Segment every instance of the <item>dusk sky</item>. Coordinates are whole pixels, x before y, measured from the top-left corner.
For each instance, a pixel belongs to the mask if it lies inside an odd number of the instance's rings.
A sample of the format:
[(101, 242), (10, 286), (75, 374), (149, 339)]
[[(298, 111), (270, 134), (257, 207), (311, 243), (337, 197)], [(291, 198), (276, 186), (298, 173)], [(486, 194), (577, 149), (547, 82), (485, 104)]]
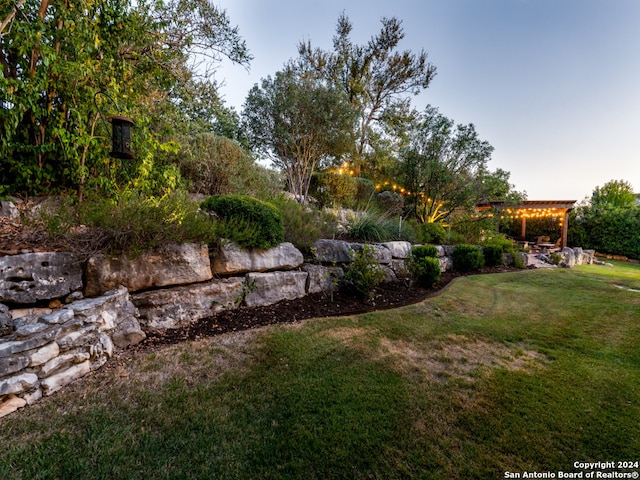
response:
[(405, 38), (399, 45), (400, 50), (425, 51), (438, 72), (429, 88), (412, 101), (420, 111), (429, 103), (457, 123), (473, 123), (481, 139), (487, 141), (495, 148), (489, 166), (491, 170), (501, 168), (512, 173), (510, 180), (519, 191), (526, 191), (530, 200), (555, 199), (579, 201), (610, 180), (626, 180), (640, 193), (640, 0), (321, 0), (213, 0), (229, 14), (232, 25), (237, 25), (254, 59), (249, 70), (224, 62), (215, 77), (225, 83), (222, 93), (228, 105), (240, 112), (249, 89), (262, 79), (279, 71), (288, 60), (297, 56), (297, 43), (310, 40), (313, 46), (330, 51), (338, 17), (344, 11), (353, 24), (352, 40), (362, 45), (380, 30), (382, 17), (395, 17), (403, 21)]

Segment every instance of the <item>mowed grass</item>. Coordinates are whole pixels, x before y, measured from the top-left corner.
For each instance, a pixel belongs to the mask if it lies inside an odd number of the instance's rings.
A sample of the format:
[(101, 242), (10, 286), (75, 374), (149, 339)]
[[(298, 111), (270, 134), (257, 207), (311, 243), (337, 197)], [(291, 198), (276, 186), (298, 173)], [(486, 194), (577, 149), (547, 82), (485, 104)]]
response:
[(441, 295), (413, 306), (351, 317), (307, 321), (293, 326), (280, 326), (182, 344), (153, 353), (115, 359), (110, 366), (21, 412), (0, 419), (0, 477), (11, 479), (170, 479), (505, 479), (505, 472), (572, 472), (574, 462), (640, 461), (640, 293), (627, 289), (640, 286), (640, 266), (616, 263), (614, 267), (593, 266), (466, 277), (453, 282)]

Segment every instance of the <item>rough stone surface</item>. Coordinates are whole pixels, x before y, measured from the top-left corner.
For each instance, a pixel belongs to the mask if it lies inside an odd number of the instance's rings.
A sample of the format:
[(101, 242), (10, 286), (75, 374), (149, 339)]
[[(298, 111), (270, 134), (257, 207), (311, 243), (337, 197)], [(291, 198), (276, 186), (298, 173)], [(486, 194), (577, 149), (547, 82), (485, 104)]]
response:
[(438, 262), (442, 273), (453, 269), (453, 260), (451, 256), (445, 256), (443, 257), (438, 257)]
[(38, 376), (29, 372), (14, 376), (0, 379), (0, 397), (5, 395), (14, 394), (19, 394), (34, 388), (38, 381)]
[(307, 293), (311, 294), (313, 293), (328, 292), (337, 290), (344, 276), (344, 272), (341, 267), (333, 266), (326, 266), (311, 264), (304, 264), (302, 267), (302, 271), (307, 272), (308, 275), (306, 287)]
[(8, 376), (9, 375), (18, 372), (23, 369), (29, 365), (29, 358), (26, 356), (15, 356), (11, 357), (0, 358), (0, 377)]
[(393, 259), (389, 265), (394, 272), (397, 278), (410, 278), (410, 273), (408, 269), (404, 260), (400, 259)]
[(560, 253), (562, 257), (561, 266), (569, 268), (573, 268), (576, 264), (576, 256), (573, 249), (568, 247), (564, 247)]
[(249, 272), (263, 272), (275, 270), (291, 270), (297, 268), (303, 264), (304, 259), (302, 254), (292, 243), (282, 243), (270, 249), (245, 249), (241, 248), (232, 242), (227, 242), (216, 250), (212, 256), (212, 269), (215, 274), (225, 275)]
[(40, 377), (48, 377), (62, 369), (66, 369), (70, 366), (76, 364), (89, 360), (90, 356), (89, 352), (78, 351), (57, 356), (49, 361), (40, 369), (39, 374)]
[(91, 257), (87, 263), (86, 270), (85, 295), (91, 297), (100, 295), (121, 285), (125, 286), (130, 292), (156, 287), (190, 284), (206, 281), (212, 279), (212, 274), (207, 246), (200, 244), (172, 244), (161, 249), (146, 253), (136, 258), (130, 258), (126, 256), (107, 256), (102, 254)]
[(12, 327), (13, 321), (9, 309), (6, 305), (0, 303), (0, 337), (9, 334), (13, 329), (13, 325)]
[(0, 217), (12, 219), (20, 219), (20, 213), (18, 209), (13, 202), (4, 200), (0, 202)]
[(352, 261), (353, 250), (348, 242), (340, 240), (334, 240), (322, 239), (316, 241), (313, 246), (313, 255), (317, 261), (325, 263), (348, 263)]
[(0, 257), (0, 301), (6, 301), (21, 304), (31, 304), (39, 301), (55, 299), (64, 296), (77, 289), (82, 288), (82, 274), (81, 261), (76, 255), (66, 252), (40, 252)]
[(3, 400), (5, 401), (0, 401), (0, 417), (7, 415), (23, 407), (27, 404), (27, 401), (21, 398), (14, 395), (9, 395)]
[(91, 364), (88, 360), (78, 364), (74, 365), (67, 369), (61, 372), (41, 380), (41, 386), (44, 395), (50, 395), (59, 390), (66, 385), (78, 379), (87, 374), (91, 371)]
[(34, 352), (30, 356), (30, 366), (33, 367), (39, 366), (45, 363), (59, 355), (60, 351), (58, 344), (55, 342), (51, 342), (51, 343), (42, 347)]
[(244, 299), (244, 303), (249, 307), (263, 306), (273, 304), (286, 299), (290, 300), (303, 297), (306, 294), (305, 287), (308, 274), (305, 272), (272, 272), (270, 273), (250, 273), (246, 275), (246, 281), (249, 292)]
[(395, 241), (391, 242), (388, 242), (380, 244), (387, 248), (391, 252), (392, 258), (397, 259), (404, 259), (408, 258), (411, 254), (412, 246), (410, 242), (402, 241)]
[(522, 252), (517, 252), (517, 254), (516, 254), (522, 263), (524, 267), (528, 267), (531, 263), (529, 254)]
[(116, 327), (111, 338), (116, 346), (123, 348), (130, 345), (134, 345), (139, 343), (146, 338), (146, 334), (142, 329), (138, 321), (133, 317), (127, 317), (118, 325)]
[[(373, 251), (375, 262), (380, 264), (387, 265), (391, 262), (392, 258), (391, 251), (387, 248), (379, 244), (368, 244), (368, 247)], [(353, 243), (349, 246), (356, 252), (359, 252), (363, 250), (366, 244)]]
[(241, 301), (244, 290), (244, 277), (233, 277), (224, 279), (219, 279), (203, 284), (140, 293), (132, 295), (132, 301), (139, 311), (139, 320), (145, 331), (159, 331), (185, 325), (214, 314), (224, 309), (236, 308)]

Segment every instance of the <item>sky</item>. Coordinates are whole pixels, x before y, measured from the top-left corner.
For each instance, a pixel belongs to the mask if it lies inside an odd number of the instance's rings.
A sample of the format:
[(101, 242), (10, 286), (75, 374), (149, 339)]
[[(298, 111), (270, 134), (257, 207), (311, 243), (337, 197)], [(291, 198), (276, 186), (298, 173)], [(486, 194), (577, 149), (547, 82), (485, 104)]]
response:
[(526, 191), (529, 200), (582, 200), (610, 180), (625, 180), (640, 194), (640, 0), (224, 0), (212, 0), (222, 9), (226, 10), (232, 25), (237, 26), (254, 58), (248, 69), (223, 61), (216, 73), (216, 80), (224, 82), (221, 92), (226, 103), (240, 112), (249, 90), (263, 79), (281, 70), (287, 61), (298, 56), (297, 47), (301, 41), (310, 41), (312, 45), (330, 51), (338, 17), (344, 11), (353, 25), (352, 38), (355, 43), (364, 44), (380, 31), (382, 18), (395, 17), (402, 21), (405, 37), (397, 48), (417, 53), (424, 50), (438, 71), (427, 90), (412, 99), (412, 104), (420, 111), (430, 104), (459, 124), (474, 124), (480, 138), (489, 142), (495, 148), (488, 168), (507, 170), (517, 191)]

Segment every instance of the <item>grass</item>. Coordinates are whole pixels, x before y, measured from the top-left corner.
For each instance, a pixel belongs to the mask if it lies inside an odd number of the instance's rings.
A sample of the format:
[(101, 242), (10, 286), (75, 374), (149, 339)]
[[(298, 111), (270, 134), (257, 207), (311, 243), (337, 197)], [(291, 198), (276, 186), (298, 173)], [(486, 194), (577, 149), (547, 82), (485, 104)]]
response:
[(614, 267), (593, 266), (464, 277), (453, 283), (442, 295), (413, 306), (352, 317), (319, 320), (202, 340), (112, 362), (110, 366), (25, 410), (0, 419), (0, 478), (23, 479), (67, 478), (340, 479), (505, 479), (505, 472), (571, 472), (575, 461), (640, 461), (640, 293), (613, 286), (637, 287), (640, 283), (640, 266), (617, 263)]

